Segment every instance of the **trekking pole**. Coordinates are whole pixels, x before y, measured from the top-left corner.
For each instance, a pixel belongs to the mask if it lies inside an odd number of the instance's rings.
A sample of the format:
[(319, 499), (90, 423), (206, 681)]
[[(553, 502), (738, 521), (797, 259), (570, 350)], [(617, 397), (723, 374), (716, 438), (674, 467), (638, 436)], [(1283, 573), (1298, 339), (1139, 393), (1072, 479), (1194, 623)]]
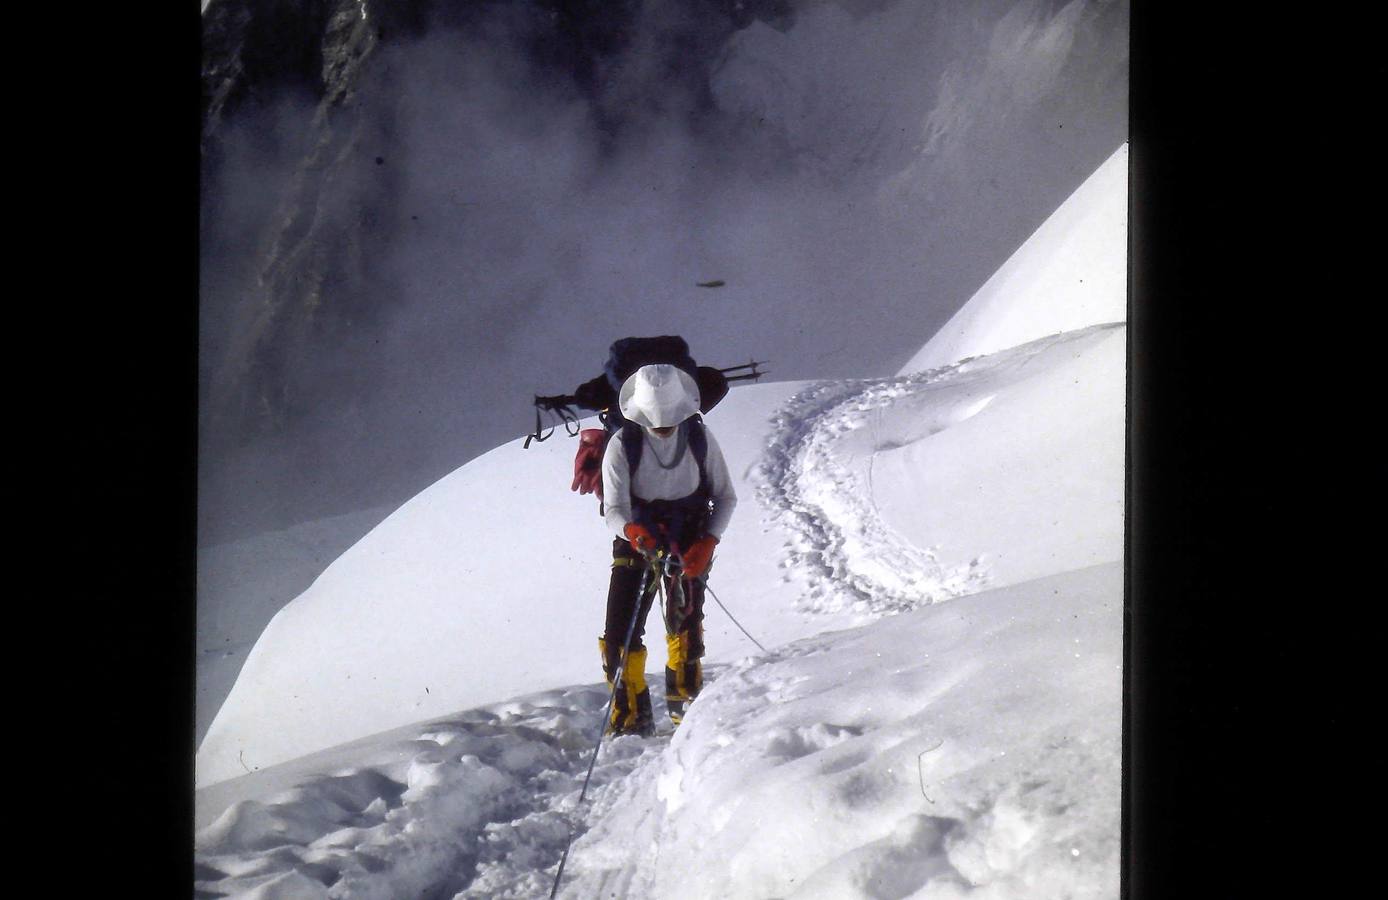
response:
[[(623, 677), (630, 643), (642, 608), (647, 585), (651, 571), (657, 563), (650, 557), (646, 557), (648, 564), (643, 570), (633, 614), (627, 630), (618, 670), (613, 677), (613, 683), (602, 717), (602, 724), (584, 780), (577, 805), (583, 804), (601, 745), (602, 738), (605, 734), (609, 723), (610, 713)], [(551, 900), (556, 896), (572, 843), (573, 831), (571, 827), (569, 833), (552, 889), (549, 895)]]

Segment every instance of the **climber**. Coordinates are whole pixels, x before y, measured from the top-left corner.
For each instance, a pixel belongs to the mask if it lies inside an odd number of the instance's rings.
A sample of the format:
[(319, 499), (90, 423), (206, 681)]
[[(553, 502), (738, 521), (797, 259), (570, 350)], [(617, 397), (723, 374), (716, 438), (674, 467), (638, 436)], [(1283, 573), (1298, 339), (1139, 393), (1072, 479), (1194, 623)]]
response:
[[(701, 417), (699, 384), (685, 370), (669, 364), (650, 364), (637, 369), (621, 386), (617, 403), (624, 423), (606, 446), (601, 467), (605, 523), (615, 535), (605, 626), (600, 648), (609, 686), (620, 669), (623, 676), (613, 703), (609, 731), (618, 734), (653, 734), (653, 714), (645, 676), (646, 649), (643, 639), (645, 620), (657, 594), (664, 593), (667, 654), (665, 693), (670, 718), (677, 726), (702, 685), (704, 579), (708, 576), (714, 551), (738, 502), (721, 449)], [(671, 561), (671, 567), (644, 579), (647, 589), (642, 594), (643, 573), (656, 557)], [(622, 646), (629, 629), (632, 636), (629, 647)]]

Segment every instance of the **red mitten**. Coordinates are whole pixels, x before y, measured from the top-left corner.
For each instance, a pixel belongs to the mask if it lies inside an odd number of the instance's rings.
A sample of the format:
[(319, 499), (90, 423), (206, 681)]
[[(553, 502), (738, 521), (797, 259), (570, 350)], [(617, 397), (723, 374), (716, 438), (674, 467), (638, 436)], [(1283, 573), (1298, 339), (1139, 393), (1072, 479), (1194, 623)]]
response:
[(656, 540), (649, 530), (637, 523), (631, 522), (624, 526), (623, 533), (632, 546), (643, 553), (654, 551), (658, 545)]
[(596, 493), (600, 500), (603, 494), (601, 465), (604, 453), (607, 433), (601, 429), (583, 429), (579, 436), (579, 446), (574, 463), (574, 476), (571, 489), (582, 494)]
[(686, 577), (696, 579), (702, 577), (707, 571), (711, 561), (715, 546), (720, 540), (712, 535), (705, 535), (693, 544), (683, 555), (683, 572)]

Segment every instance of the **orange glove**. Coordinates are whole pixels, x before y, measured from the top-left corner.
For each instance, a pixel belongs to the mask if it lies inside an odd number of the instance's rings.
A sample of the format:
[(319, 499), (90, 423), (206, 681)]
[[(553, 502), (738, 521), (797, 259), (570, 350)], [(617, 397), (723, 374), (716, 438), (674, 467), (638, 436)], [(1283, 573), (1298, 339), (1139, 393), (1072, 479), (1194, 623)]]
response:
[(683, 555), (683, 570), (685, 577), (697, 579), (703, 576), (709, 568), (714, 550), (715, 545), (719, 544), (719, 539), (712, 535), (705, 535), (693, 544)]
[(638, 523), (630, 522), (624, 526), (623, 533), (626, 538), (634, 548), (641, 552), (649, 552), (657, 549), (658, 543), (650, 531)]
[(596, 493), (600, 500), (603, 494), (603, 487), (601, 467), (607, 435), (603, 429), (583, 429), (579, 436), (579, 446), (574, 463), (574, 476), (570, 489), (581, 494)]

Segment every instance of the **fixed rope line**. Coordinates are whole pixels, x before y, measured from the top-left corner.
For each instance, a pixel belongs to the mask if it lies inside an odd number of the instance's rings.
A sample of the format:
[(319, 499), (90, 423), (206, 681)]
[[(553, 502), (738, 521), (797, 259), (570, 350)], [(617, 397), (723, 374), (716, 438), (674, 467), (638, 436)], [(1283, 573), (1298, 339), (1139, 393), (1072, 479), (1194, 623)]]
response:
[(700, 580), (706, 590), (734, 624), (741, 630), (743, 634), (764, 652), (769, 652), (766, 648), (741, 625), (712, 590), (705, 577)]

